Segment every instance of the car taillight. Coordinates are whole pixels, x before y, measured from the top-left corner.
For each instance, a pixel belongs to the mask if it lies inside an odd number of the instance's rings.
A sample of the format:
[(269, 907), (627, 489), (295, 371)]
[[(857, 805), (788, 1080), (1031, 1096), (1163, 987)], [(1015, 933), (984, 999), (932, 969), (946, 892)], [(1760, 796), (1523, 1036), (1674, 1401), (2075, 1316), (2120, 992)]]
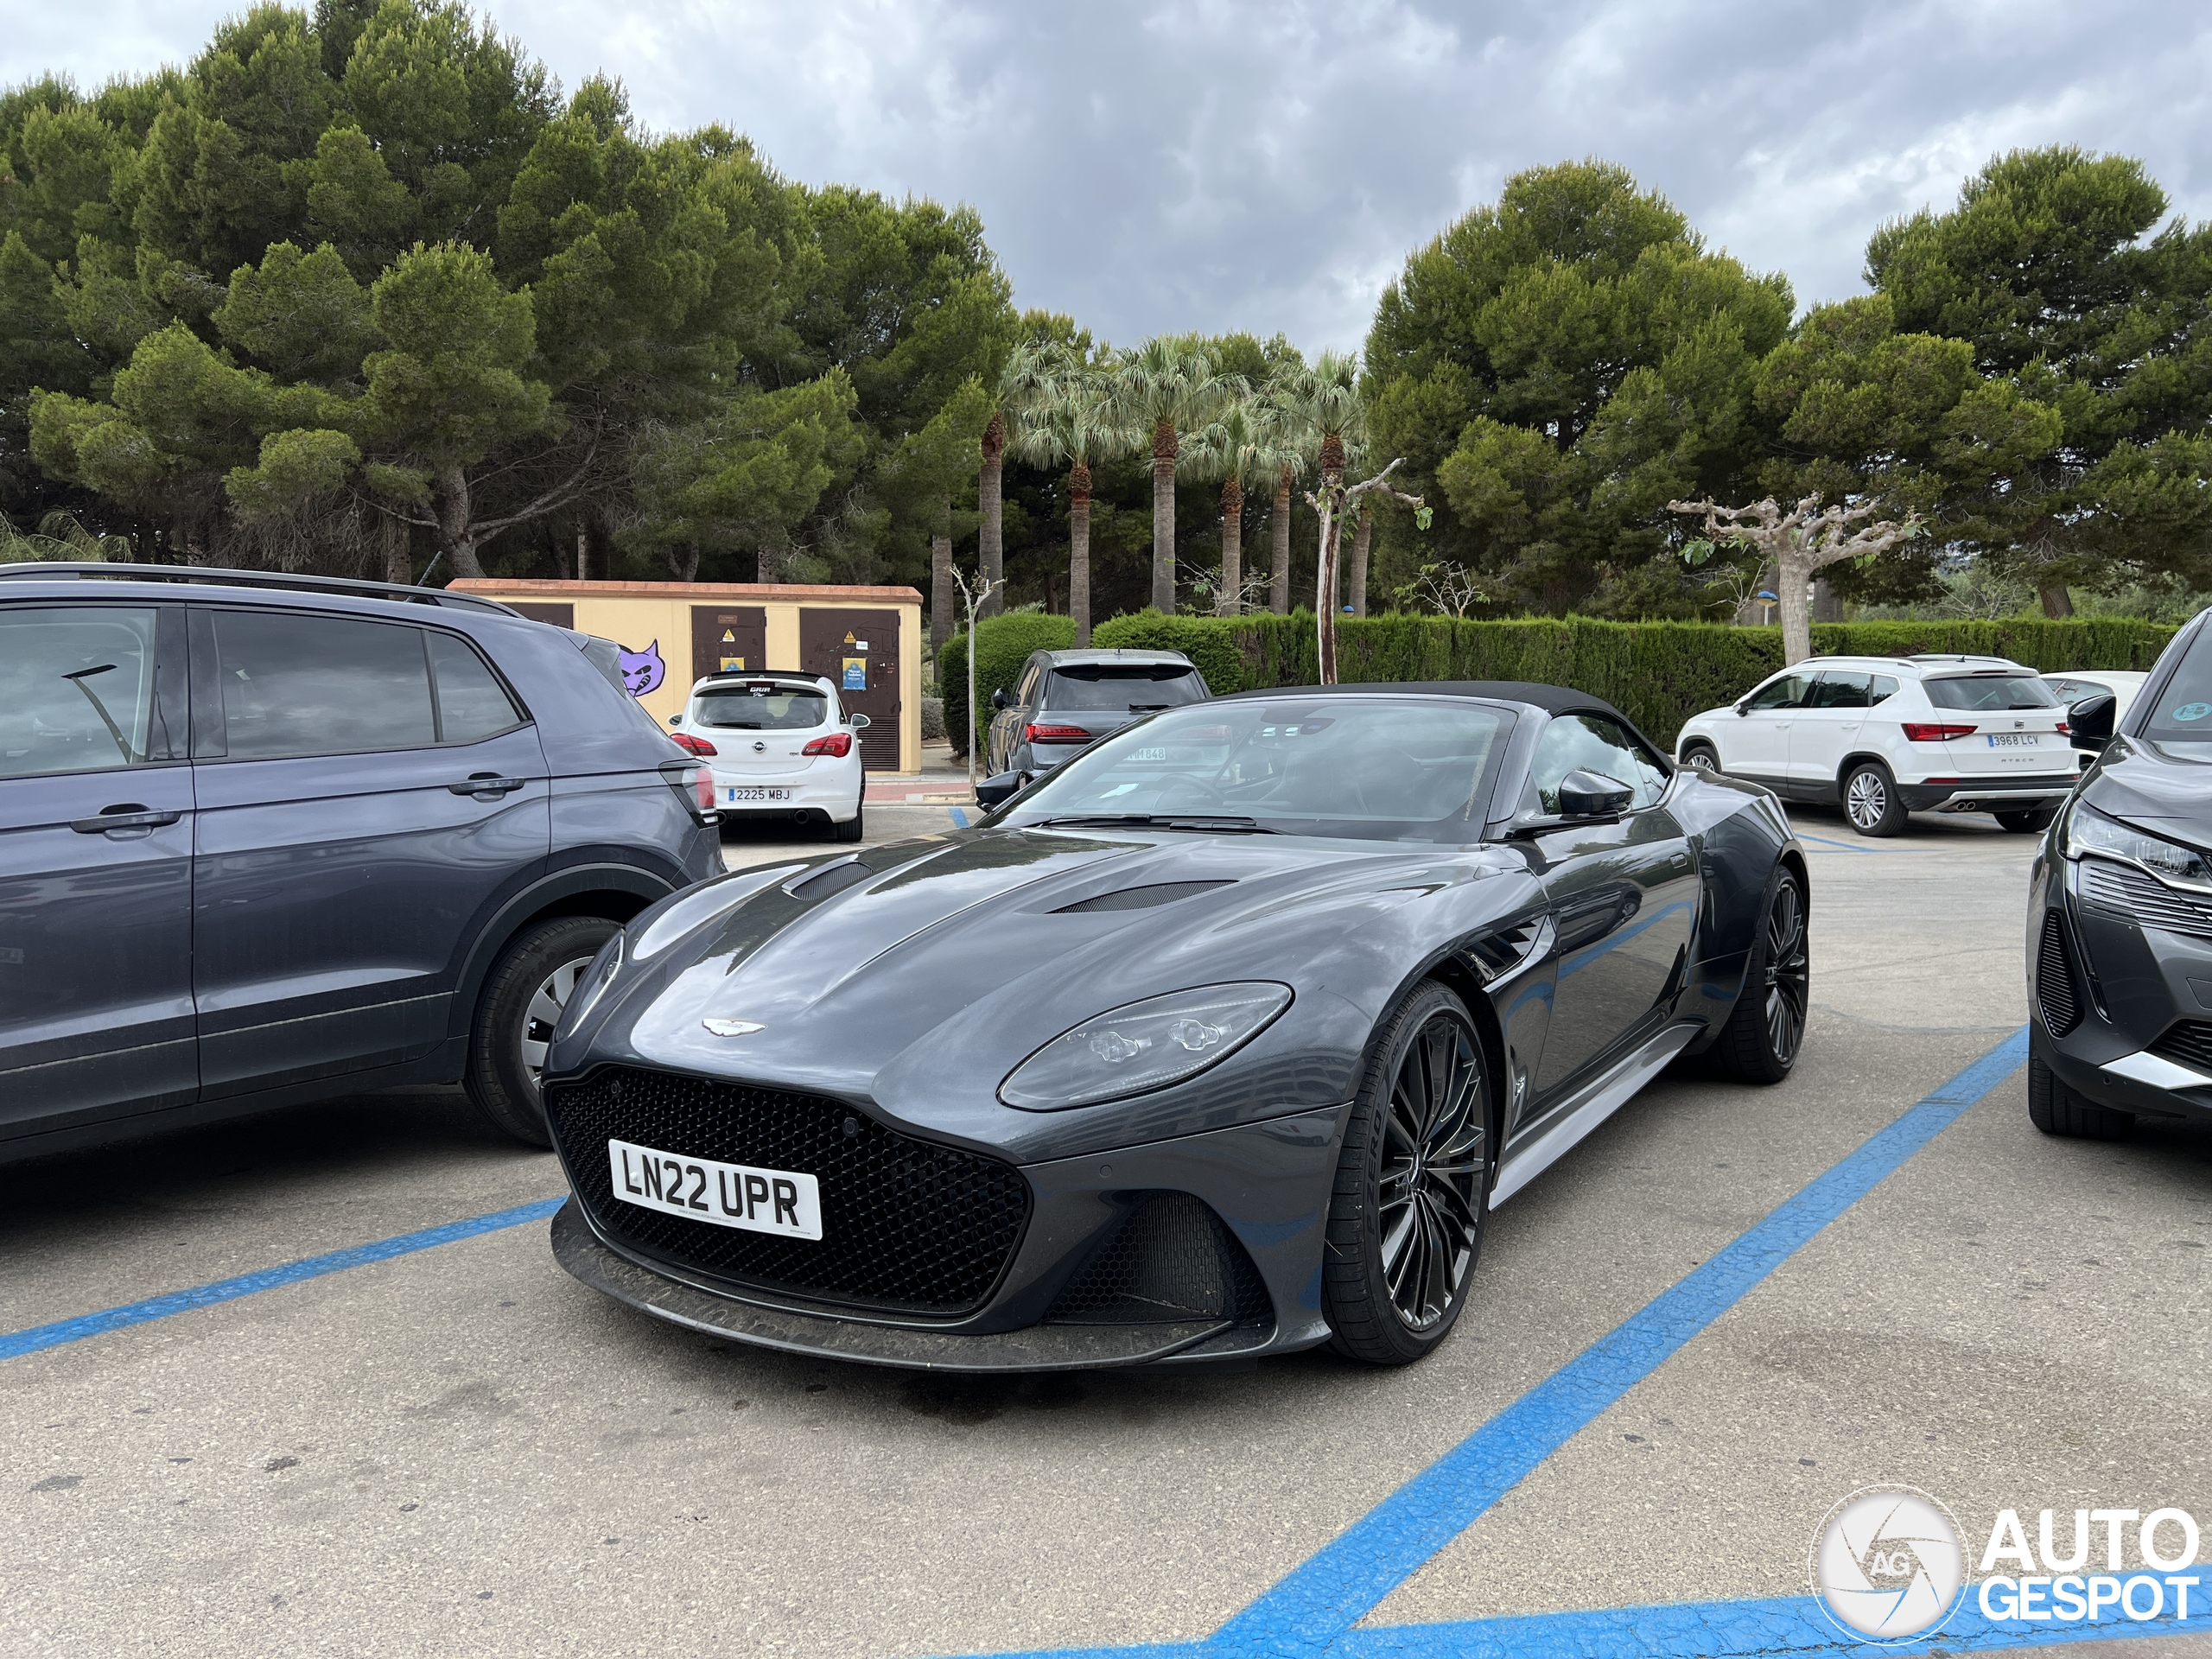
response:
[(815, 739), (804, 745), (801, 752), (803, 756), (823, 756), (843, 758), (850, 753), (853, 739), (849, 732), (839, 731)]
[(1931, 742), (1972, 734), (1977, 728), (1973, 724), (1947, 724), (1913, 722), (1902, 722), (1902, 728), (1908, 741), (1916, 742)]
[(674, 732), (670, 734), (677, 745), (694, 755), (707, 757), (717, 756), (718, 752), (715, 745), (705, 740), (685, 732)]
[(696, 822), (704, 824), (718, 822), (719, 815), (715, 804), (713, 775), (709, 768), (686, 762), (664, 762), (659, 769), (664, 780), (677, 794)]
[(2070, 728), (2067, 721), (2061, 721), (2056, 723), (2055, 729), (2058, 734), (2066, 734), (2070, 733)]
[(1063, 724), (1046, 724), (1031, 723), (1025, 726), (1025, 741), (1031, 742), (1061, 743), (1084, 743), (1091, 741), (1092, 734), (1086, 729)]

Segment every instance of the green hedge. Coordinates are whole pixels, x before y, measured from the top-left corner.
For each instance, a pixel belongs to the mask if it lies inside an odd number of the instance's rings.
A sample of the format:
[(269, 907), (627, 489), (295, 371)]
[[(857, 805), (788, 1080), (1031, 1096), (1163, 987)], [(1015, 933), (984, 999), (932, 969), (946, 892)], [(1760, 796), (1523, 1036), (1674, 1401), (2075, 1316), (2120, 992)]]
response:
[[(1683, 721), (1695, 712), (1731, 702), (1783, 664), (1780, 629), (1675, 622), (1623, 623), (1578, 618), (1469, 622), (1442, 617), (1391, 615), (1343, 621), (1339, 636), (1339, 678), (1347, 682), (1496, 679), (1556, 683), (1590, 692), (1616, 703), (1655, 740), (1670, 745)], [(1815, 647), (1818, 654), (1891, 655), (1953, 652), (2005, 657), (2042, 670), (2148, 669), (2175, 630), (2162, 625), (2111, 618), (2068, 620), (1882, 622), (1815, 626)], [(1318, 676), (1313, 617), (1306, 612), (1229, 619), (1168, 616), (1149, 610), (1100, 624), (1093, 632), (1096, 645), (1181, 650), (1197, 664), (1217, 694), (1260, 687), (1313, 683)], [(1029, 650), (1065, 646), (1073, 638), (1069, 620), (1032, 614), (995, 619), (983, 624), (978, 690), (1010, 684)], [(964, 671), (964, 638), (946, 647), (947, 729), (958, 730), (954, 677)]]
[(983, 619), (976, 626), (981, 645), (976, 659), (977, 717), (969, 725), (967, 674), (969, 639), (964, 628), (947, 640), (937, 660), (944, 701), (945, 729), (957, 746), (963, 731), (972, 729), (979, 738), (987, 732), (991, 712), (989, 700), (993, 690), (1012, 690), (1021, 665), (1033, 651), (1071, 648), (1075, 638), (1072, 618), (1034, 613), (1019, 613)]

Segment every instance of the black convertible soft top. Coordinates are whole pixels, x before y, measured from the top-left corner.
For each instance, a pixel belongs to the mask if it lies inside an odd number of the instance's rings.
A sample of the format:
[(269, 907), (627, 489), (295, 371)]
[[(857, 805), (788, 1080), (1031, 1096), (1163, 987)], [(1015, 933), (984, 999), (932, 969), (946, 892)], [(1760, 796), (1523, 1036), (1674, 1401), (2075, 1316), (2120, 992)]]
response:
[(1634, 729), (1634, 722), (1607, 702), (1591, 694), (1539, 683), (1475, 681), (1412, 683), (1388, 682), (1345, 683), (1330, 687), (1308, 686), (1264, 688), (1231, 694), (1221, 700), (1351, 693), (1447, 696), (1530, 705), (1554, 715), (1587, 712), (1608, 716)]

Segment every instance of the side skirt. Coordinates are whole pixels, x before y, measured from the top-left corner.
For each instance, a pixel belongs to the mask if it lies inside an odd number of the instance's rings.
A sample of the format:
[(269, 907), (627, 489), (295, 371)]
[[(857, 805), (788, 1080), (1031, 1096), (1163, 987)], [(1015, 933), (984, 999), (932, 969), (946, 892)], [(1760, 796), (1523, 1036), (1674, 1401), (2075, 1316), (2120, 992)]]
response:
[(1507, 1153), (1495, 1182), (1489, 1205), (1494, 1209), (1516, 1194), (1636, 1095), (1703, 1029), (1702, 1024), (1684, 1022), (1665, 1027), (1613, 1069), (1586, 1084), (1580, 1102), (1573, 1105), (1548, 1129), (1527, 1143)]

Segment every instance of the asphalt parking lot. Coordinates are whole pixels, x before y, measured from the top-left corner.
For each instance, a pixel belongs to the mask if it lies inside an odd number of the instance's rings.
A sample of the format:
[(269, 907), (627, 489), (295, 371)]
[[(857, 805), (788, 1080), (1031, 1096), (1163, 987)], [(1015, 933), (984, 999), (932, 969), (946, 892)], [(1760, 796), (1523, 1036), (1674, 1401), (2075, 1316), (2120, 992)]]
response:
[[(963, 1380), (846, 1367), (735, 1350), (613, 1305), (560, 1272), (534, 1219), (111, 1329), (92, 1324), (0, 1362), (0, 1652), (31, 1654), (983, 1654), (1217, 1640), (1215, 1652), (1810, 1652), (1795, 1624), (1813, 1532), (1833, 1503), (1869, 1483), (1909, 1483), (1947, 1503), (1977, 1554), (1999, 1510), (2181, 1507), (2211, 1523), (2212, 1134), (2151, 1125), (2118, 1146), (2047, 1141), (2027, 1123), (2019, 1070), (2024, 876), (2034, 844), (1980, 817), (1929, 821), (1878, 844), (1812, 810), (1798, 820), (1813, 861), (1814, 1016), (1796, 1076), (1764, 1091), (1670, 1073), (1495, 1217), (1477, 1299), (1451, 1343), (1424, 1365), (1379, 1374), (1317, 1353), (1226, 1374)], [(557, 1166), (481, 1128), (457, 1093), (365, 1097), (0, 1171), (0, 1330), (23, 1331), (556, 1197)], [(1832, 1218), (1749, 1271), (1740, 1239), (1923, 1101), (1924, 1145), (1892, 1141)], [(869, 807), (870, 841), (949, 826), (949, 809)], [(789, 844), (751, 831), (729, 849), (732, 863), (782, 857)], [(2130, 1654), (2212, 1652), (2194, 1633), (2127, 1643)]]

